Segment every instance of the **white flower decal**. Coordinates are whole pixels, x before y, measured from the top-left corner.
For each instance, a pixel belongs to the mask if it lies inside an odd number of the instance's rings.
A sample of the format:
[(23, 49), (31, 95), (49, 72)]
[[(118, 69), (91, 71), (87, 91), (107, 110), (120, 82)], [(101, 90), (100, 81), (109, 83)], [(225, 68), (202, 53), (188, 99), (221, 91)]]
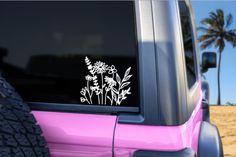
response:
[[(92, 104), (97, 102), (93, 102), (96, 98), (98, 104), (102, 104), (107, 105), (107, 104), (114, 105), (121, 105), (122, 101), (126, 99), (127, 95), (131, 94), (129, 85), (130, 85), (129, 79), (133, 76), (128, 73), (130, 73), (131, 67), (128, 68), (125, 73), (123, 79), (121, 79), (114, 65), (109, 66), (104, 63), (105, 62), (97, 61), (93, 66), (92, 64), (88, 57), (85, 57), (85, 62), (89, 71), (90, 75), (86, 75), (85, 78), (87, 82), (87, 86), (81, 89), (80, 94), (82, 95), (81, 99), (80, 97), (81, 103), (85, 103)], [(90, 85), (91, 81), (93, 85), (91, 87)], [(93, 96), (95, 97), (93, 100)]]
[(94, 69), (96, 73), (100, 74), (105, 73), (108, 65), (107, 65), (104, 63), (99, 61), (94, 64)]
[(111, 66), (107, 68), (109, 74), (112, 74), (117, 72), (117, 71), (114, 65)]

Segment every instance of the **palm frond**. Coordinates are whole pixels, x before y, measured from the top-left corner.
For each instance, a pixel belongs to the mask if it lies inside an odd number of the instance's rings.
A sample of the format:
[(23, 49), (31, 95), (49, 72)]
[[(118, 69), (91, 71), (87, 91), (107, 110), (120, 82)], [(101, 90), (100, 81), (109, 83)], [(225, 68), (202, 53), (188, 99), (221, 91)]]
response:
[(230, 30), (225, 33), (228, 34), (233, 37), (236, 37), (236, 32), (234, 30)]
[(225, 35), (225, 40), (231, 44), (232, 44), (233, 48), (234, 47), (236, 46), (236, 33), (234, 32), (228, 31), (230, 32), (226, 32)]
[(217, 30), (213, 28), (199, 27), (198, 26), (197, 31), (199, 31), (209, 34), (213, 34), (211, 33), (218, 34), (219, 33), (218, 30)]
[(216, 30), (220, 30), (222, 28), (219, 23), (219, 19), (216, 19), (216, 20), (212, 18), (205, 18), (201, 21), (200, 22), (201, 24), (206, 26), (211, 29)]
[(211, 37), (213, 38), (208, 38), (210, 39), (206, 40), (203, 42), (202, 43), (200, 46), (200, 47), (202, 50), (208, 48), (210, 48), (216, 40), (216, 38), (215, 37)]
[(226, 18), (226, 24), (225, 28), (227, 28), (231, 25), (233, 21), (233, 17), (232, 14), (228, 14)]
[(236, 33), (236, 29), (232, 29), (229, 31)]
[(208, 32), (209, 29), (205, 27), (197, 27), (197, 31)]
[(225, 22), (224, 17), (224, 11), (221, 9), (217, 9), (216, 11), (218, 19), (218, 22), (219, 26), (224, 27)]
[(218, 17), (216, 13), (212, 11), (209, 13), (210, 18), (211, 18), (216, 21)]
[(199, 22), (201, 23), (201, 24), (206, 26), (209, 27), (213, 26), (215, 22), (212, 18), (205, 18)]
[(201, 35), (198, 39), (199, 42), (205, 42), (205, 41), (210, 39), (213, 38), (217, 38), (218, 36), (219, 35), (211, 34), (203, 34), (205, 35)]

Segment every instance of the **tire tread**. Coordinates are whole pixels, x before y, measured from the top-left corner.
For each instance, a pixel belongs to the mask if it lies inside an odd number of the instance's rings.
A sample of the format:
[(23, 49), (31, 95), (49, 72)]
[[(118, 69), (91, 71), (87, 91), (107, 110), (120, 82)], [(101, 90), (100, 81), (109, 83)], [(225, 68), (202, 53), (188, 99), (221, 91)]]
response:
[(50, 157), (49, 151), (47, 147), (46, 141), (42, 135), (42, 132), (40, 128), (37, 124), (36, 120), (30, 112), (30, 110), (28, 106), (16, 92), (14, 88), (8, 83), (6, 81), (4, 78), (0, 77), (0, 157)]

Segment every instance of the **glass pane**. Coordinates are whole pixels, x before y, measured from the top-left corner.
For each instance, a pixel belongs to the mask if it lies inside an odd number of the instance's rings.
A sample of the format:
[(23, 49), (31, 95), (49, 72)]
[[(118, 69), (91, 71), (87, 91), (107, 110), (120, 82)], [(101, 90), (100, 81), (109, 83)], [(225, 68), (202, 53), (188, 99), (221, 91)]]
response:
[(135, 24), (134, 5), (132, 1), (94, 2), (90, 1), (86, 2), (47, 2), (0, 2), (0, 68), (3, 74), (23, 97), (26, 101), (37, 102), (72, 103), (102, 105), (133, 106), (137, 106), (138, 102), (138, 88), (136, 56), (137, 56), (137, 44), (135, 28)]
[(189, 89), (196, 81), (196, 76), (195, 63), (194, 48), (193, 44), (194, 44), (193, 38), (193, 34), (191, 25), (191, 21), (190, 14), (185, 2), (183, 1), (179, 1), (180, 14), (181, 18), (182, 35), (183, 39), (185, 55), (186, 67), (188, 83)]

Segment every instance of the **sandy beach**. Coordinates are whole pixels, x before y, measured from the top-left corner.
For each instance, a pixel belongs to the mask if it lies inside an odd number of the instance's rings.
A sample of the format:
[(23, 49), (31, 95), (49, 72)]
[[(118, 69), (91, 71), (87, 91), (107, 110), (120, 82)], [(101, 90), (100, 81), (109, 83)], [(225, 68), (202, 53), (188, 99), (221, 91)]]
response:
[(220, 132), (222, 140), (224, 151), (224, 156), (227, 157), (236, 157), (236, 106), (211, 106), (210, 108), (211, 118), (211, 122), (217, 126)]

